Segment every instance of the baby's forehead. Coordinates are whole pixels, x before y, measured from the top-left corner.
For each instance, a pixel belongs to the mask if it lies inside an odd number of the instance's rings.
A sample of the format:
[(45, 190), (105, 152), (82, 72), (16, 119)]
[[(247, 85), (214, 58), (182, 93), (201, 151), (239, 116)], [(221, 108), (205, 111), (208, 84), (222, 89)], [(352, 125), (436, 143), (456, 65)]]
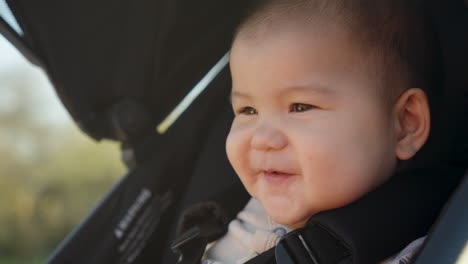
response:
[[(306, 11), (299, 9), (286, 12), (271, 13), (266, 19), (256, 18), (249, 20), (239, 28), (236, 34), (231, 47), (231, 54), (250, 56), (253, 53), (265, 50), (279, 43), (287, 43), (290, 39), (295, 38), (295, 43), (286, 47), (292, 51), (305, 42), (304, 39), (311, 38), (318, 40), (324, 39), (335, 45), (327, 45), (331, 48), (321, 51), (319, 51), (324, 53), (329, 52), (330, 60), (339, 59), (336, 55), (339, 54), (344, 60), (348, 57), (353, 57), (364, 65), (371, 63), (370, 58), (372, 56), (372, 63), (382, 64), (384, 62), (385, 54), (379, 46), (373, 44), (364, 37), (364, 33), (357, 32), (356, 26), (352, 26), (349, 19), (341, 19), (334, 17), (330, 14), (326, 13), (314, 16)], [(313, 48), (308, 49), (299, 49), (305, 55), (312, 52), (318, 52)], [(235, 55), (230, 57), (235, 60)], [(376, 69), (375, 65), (370, 68)], [(287, 64), (287, 60), (282, 62)]]
[[(346, 33), (337, 28), (322, 33), (305, 27), (301, 29), (285, 26), (275, 31), (280, 34), (271, 33), (260, 38), (251, 38), (239, 36), (233, 43), (231, 51), (231, 70), (235, 82), (244, 75), (237, 75), (238, 72), (245, 72), (247, 66), (252, 67), (248, 71), (259, 71), (258, 75), (268, 69), (270, 74), (277, 76), (294, 79), (296, 75), (306, 75), (309, 70), (311, 75), (322, 74), (324, 79), (329, 78), (335, 78), (339, 76), (329, 76), (332, 72), (345, 75), (349, 72), (354, 72), (358, 74), (364, 74), (368, 77), (379, 77), (376, 70), (381, 62), (379, 58), (374, 57), (371, 51), (363, 51), (360, 46), (356, 45), (352, 42), (352, 35)], [(297, 86), (304, 86), (300, 82)], [(259, 65), (260, 60), (263, 64)], [(287, 84), (294, 86), (295, 84)]]
[(238, 27), (234, 37), (234, 41), (239, 39), (252, 41), (252, 43), (263, 40), (270, 37), (281, 38), (284, 33), (290, 31), (303, 31), (304, 33), (317, 35), (332, 31), (351, 32), (350, 27), (346, 26), (346, 22), (343, 20), (326, 13), (320, 14), (311, 10), (300, 8), (289, 8), (282, 10), (278, 7), (272, 7), (257, 13), (250, 17)]

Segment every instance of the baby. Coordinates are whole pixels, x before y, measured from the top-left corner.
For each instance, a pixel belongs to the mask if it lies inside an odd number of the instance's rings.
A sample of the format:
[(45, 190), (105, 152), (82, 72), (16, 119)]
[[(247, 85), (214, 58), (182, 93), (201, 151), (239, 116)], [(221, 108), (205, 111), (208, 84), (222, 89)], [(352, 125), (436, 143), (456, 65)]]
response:
[[(246, 245), (245, 253), (233, 253), (237, 257), (226, 257), (233, 249), (230, 245), (242, 239), (242, 224), (247, 233), (254, 233), (258, 229), (283, 227), (287, 230), (303, 227), (311, 217), (319, 212), (344, 206), (354, 201), (388, 180), (394, 173), (401, 161), (411, 159), (426, 142), (430, 128), (429, 92), (437, 85), (437, 51), (433, 34), (420, 7), (411, 0), (266, 0), (255, 3), (238, 28), (233, 42), (230, 56), (232, 77), (232, 104), (235, 116), (226, 144), (228, 159), (253, 199), (239, 215), (241, 220), (234, 220), (227, 235), (206, 253), (208, 263), (241, 263), (259, 253), (258, 247)], [(255, 223), (263, 215), (267, 224)], [(255, 244), (250, 237), (247, 244)]]

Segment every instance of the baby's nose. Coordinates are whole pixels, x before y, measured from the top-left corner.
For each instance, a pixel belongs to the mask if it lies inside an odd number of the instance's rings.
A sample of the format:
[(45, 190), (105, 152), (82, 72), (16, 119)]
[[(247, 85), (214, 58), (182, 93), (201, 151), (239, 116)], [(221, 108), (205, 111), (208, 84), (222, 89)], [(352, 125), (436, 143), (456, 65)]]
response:
[(275, 128), (268, 126), (261, 126), (257, 127), (251, 140), (251, 147), (257, 150), (268, 151), (279, 150), (283, 148), (287, 145), (287, 141), (286, 137), (282, 132)]

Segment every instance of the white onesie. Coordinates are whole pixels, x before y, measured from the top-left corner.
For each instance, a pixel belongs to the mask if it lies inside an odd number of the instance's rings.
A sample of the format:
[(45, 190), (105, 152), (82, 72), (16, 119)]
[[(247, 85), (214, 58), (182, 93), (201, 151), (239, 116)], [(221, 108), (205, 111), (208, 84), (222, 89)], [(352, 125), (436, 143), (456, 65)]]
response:
[(252, 198), (247, 204), (243, 210), (238, 214), (236, 219), (230, 222), (227, 234), (213, 244), (209, 245), (202, 262), (204, 264), (240, 264), (245, 262), (263, 252), (275, 246), (283, 235), (290, 231), (291, 229), (274, 222), (268, 216), (258, 200)]

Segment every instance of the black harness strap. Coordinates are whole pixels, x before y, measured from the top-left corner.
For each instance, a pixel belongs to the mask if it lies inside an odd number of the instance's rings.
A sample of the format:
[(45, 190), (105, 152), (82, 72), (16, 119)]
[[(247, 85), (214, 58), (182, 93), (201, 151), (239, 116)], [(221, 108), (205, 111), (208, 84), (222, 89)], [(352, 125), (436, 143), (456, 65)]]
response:
[(245, 264), (270, 264), (274, 263), (283, 264), (298, 264), (302, 263), (321, 264), (348, 264), (352, 263), (351, 256), (351, 251), (345, 243), (331, 231), (319, 224), (314, 224), (304, 228), (293, 231), (283, 238), (276, 247), (269, 250), (249, 261)]
[(194, 205), (184, 212), (178, 227), (178, 235), (170, 248), (176, 253), (179, 254), (179, 259), (178, 264), (199, 264), (208, 243), (217, 239), (226, 233), (228, 222), (226, 213), (222, 208), (220, 204), (213, 202), (205, 202)]
[(277, 263), (275, 259), (275, 253), (276, 247), (268, 250), (256, 257), (246, 262), (245, 264), (273, 264)]
[(179, 236), (172, 246), (172, 250), (179, 255), (178, 264), (199, 264), (202, 257), (205, 251), (205, 249), (209, 241), (207, 240), (206, 236), (201, 229), (197, 225), (182, 234), (183, 235)]
[(397, 175), (388, 182), (357, 201), (345, 207), (323, 212), (313, 216), (306, 227), (290, 233), (281, 240), (276, 250), (276, 260), (278, 264), (298, 264), (302, 263), (325, 264), (340, 264), (344, 263), (367, 264), (376, 263), (396, 253), (412, 241), (426, 234), (438, 215), (445, 202), (458, 183), (459, 176), (463, 175), (463, 170), (459, 169), (439, 168), (421, 169), (408, 173)]
[(337, 236), (320, 224), (314, 223), (305, 228), (297, 230), (291, 233), (283, 239), (281, 240), (276, 249), (276, 258), (278, 263), (285, 264), (302, 263), (325, 264), (333, 264), (340, 263), (344, 260), (350, 258), (351, 254), (350, 248)]

